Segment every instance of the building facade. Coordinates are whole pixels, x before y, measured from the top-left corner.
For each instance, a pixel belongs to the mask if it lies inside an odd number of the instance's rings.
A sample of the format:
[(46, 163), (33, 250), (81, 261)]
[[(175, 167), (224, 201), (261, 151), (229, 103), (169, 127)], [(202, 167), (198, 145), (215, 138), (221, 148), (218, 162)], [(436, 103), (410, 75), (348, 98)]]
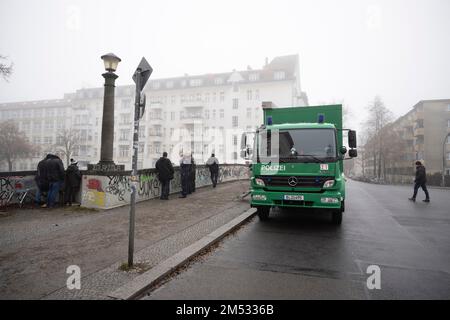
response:
[[(250, 69), (223, 73), (150, 80), (144, 89), (147, 99), (146, 110), (139, 127), (139, 145), (138, 168), (151, 168), (164, 151), (168, 152), (173, 163), (178, 164), (180, 153), (192, 153), (197, 163), (204, 163), (211, 153), (215, 153), (221, 163), (243, 163), (239, 157), (241, 132), (253, 130), (262, 123), (262, 101), (272, 101), (278, 106), (308, 106), (307, 96), (300, 88), (299, 60), (298, 55), (275, 57), (260, 69)], [(58, 153), (63, 139), (61, 132), (77, 137), (72, 156), (76, 158), (82, 168), (99, 161), (103, 104), (103, 88), (79, 89), (74, 93), (65, 94), (64, 99), (56, 100), (0, 104), (0, 121), (15, 121), (31, 143), (40, 149), (30, 158), (17, 160), (12, 167), (14, 171), (35, 169), (38, 162), (47, 153)], [(127, 170), (131, 168), (134, 109), (134, 86), (116, 86), (115, 97), (114, 152), (113, 158), (116, 164), (124, 164)], [(1, 163), (0, 171), (7, 171), (6, 164)]]
[[(442, 99), (440, 100), (423, 100), (419, 102), (406, 114), (384, 128), (382, 133), (386, 138), (387, 144), (385, 150), (392, 149), (389, 160), (382, 164), (386, 174), (383, 178), (389, 182), (402, 183), (411, 183), (414, 176), (415, 168), (415, 161), (420, 160), (426, 167), (428, 175), (440, 174), (444, 173), (450, 176), (450, 99)], [(369, 154), (364, 160), (364, 175), (367, 177), (375, 177), (373, 160)], [(395, 139), (399, 137), (400, 141)]]

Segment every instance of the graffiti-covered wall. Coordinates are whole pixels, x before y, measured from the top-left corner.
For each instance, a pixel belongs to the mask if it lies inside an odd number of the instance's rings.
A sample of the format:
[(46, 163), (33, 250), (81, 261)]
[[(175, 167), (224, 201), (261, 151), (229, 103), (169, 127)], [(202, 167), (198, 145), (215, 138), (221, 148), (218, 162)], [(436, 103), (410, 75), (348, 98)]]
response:
[[(109, 174), (100, 173), (87, 173), (82, 176), (81, 205), (85, 207), (108, 209), (128, 204), (130, 200), (132, 182), (129, 172), (118, 172)], [(155, 169), (147, 169), (138, 171), (137, 192), (136, 200), (141, 201), (146, 200), (160, 196), (160, 184)], [(242, 179), (248, 179), (248, 167), (244, 165), (220, 165), (219, 182), (223, 182)], [(197, 166), (196, 173), (196, 187), (211, 185), (209, 169), (205, 166)], [(174, 178), (171, 182), (170, 193), (181, 192), (181, 181), (179, 167), (176, 167)]]
[(34, 194), (37, 188), (34, 180), (35, 172), (32, 171), (28, 172), (24, 172), (4, 173), (0, 173), (0, 206), (2, 206), (19, 202), (19, 196), (23, 195), (23, 192), (29, 191), (29, 192)]

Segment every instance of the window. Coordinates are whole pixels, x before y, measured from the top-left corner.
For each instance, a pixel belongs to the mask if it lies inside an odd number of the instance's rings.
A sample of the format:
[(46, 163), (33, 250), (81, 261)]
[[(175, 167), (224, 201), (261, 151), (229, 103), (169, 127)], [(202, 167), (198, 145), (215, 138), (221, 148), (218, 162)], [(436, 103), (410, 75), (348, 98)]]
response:
[(212, 94), (212, 101), (215, 102), (216, 102), (217, 97), (217, 93), (215, 92), (213, 93)]
[(129, 140), (130, 130), (128, 129), (124, 130), (120, 130), (120, 135), (119, 140), (122, 141), (127, 141)]
[(167, 81), (166, 84), (166, 88), (173, 88), (174, 84), (173, 81)]
[(238, 159), (238, 155), (237, 152), (233, 152), (232, 154), (233, 160), (237, 160)]
[(28, 121), (23, 121), (22, 125), (22, 129), (24, 132), (28, 132), (30, 129), (30, 122)]
[(44, 122), (45, 126), (45, 128), (44, 126), (45, 130), (53, 130), (54, 126), (54, 121), (52, 120), (48, 120)]
[(274, 79), (277, 80), (281, 80), (285, 78), (285, 72), (283, 71), (278, 71), (274, 73)]
[(33, 144), (38, 145), (36, 144), (40, 144), (41, 140), (40, 137), (38, 137), (34, 136), (32, 142), (33, 140)]
[(260, 99), (259, 94), (259, 89), (256, 89), (255, 92), (255, 100), (259, 100)]
[(238, 109), (239, 100), (237, 98), (233, 98), (233, 109)]
[(175, 120), (175, 112), (171, 112), (171, 119), (172, 121)]
[(224, 117), (224, 109), (220, 109), (220, 118), (223, 119)]
[(202, 84), (202, 79), (194, 79), (190, 80), (190, 86), (201, 86)]
[(224, 151), (224, 146), (225, 145), (221, 144), (219, 146), (219, 153), (222, 153), (223, 155)]
[(34, 117), (41, 117), (42, 115), (42, 110), (40, 109), (34, 109)]
[(236, 146), (238, 145), (238, 139), (237, 135), (233, 135), (232, 138), (233, 145)]
[(225, 93), (224, 92), (220, 92), (220, 102), (224, 102), (225, 100)]
[(450, 111), (450, 104), (448, 104), (447, 107), (447, 111)]
[(139, 129), (139, 138), (145, 138), (145, 134), (146, 128), (145, 126), (140, 126)]
[(138, 152), (140, 153), (144, 153), (145, 144), (142, 142), (143, 143), (139, 143), (139, 148)]
[(159, 89), (160, 87), (160, 82), (153, 82), (152, 84), (152, 88), (155, 89)]
[(171, 96), (171, 103), (172, 105), (176, 103), (176, 96)]
[(173, 137), (174, 133), (174, 128), (170, 128), (170, 136)]
[(205, 119), (209, 119), (209, 110), (205, 110)]
[(182, 103), (186, 102), (186, 100), (185, 95), (180, 95), (180, 102)]
[(130, 124), (131, 122), (131, 115), (129, 114), (121, 114), (120, 117), (121, 120), (120, 124)]
[(246, 110), (246, 114), (247, 118), (251, 118), (251, 108), (247, 108)]
[(197, 93), (196, 97), (196, 101), (201, 101), (201, 93)]
[(128, 109), (131, 105), (131, 99), (122, 99), (121, 103), (121, 107), (124, 109)]
[(215, 119), (216, 117), (216, 109), (213, 109), (212, 115), (212, 119)]
[(54, 109), (47, 109), (46, 112), (46, 116), (49, 117), (53, 117), (54, 115)]
[(36, 131), (40, 131), (41, 129), (41, 121), (35, 121), (33, 124), (33, 130)]
[(218, 85), (222, 84), (223, 83), (223, 79), (221, 78), (216, 78), (215, 80), (215, 84)]
[(259, 75), (258, 73), (254, 73), (249, 75), (249, 80), (252, 81), (258, 81), (259, 79)]
[(49, 144), (53, 144), (53, 138), (51, 137), (44, 137), (43, 143), (46, 144), (51, 145)]
[(129, 157), (129, 146), (125, 146), (121, 145), (120, 147), (119, 145), (119, 157), (126, 158), (124, 157)]
[(205, 102), (209, 102), (210, 100), (210, 95), (211, 94), (207, 93), (205, 95)]
[(238, 116), (233, 116), (232, 119), (232, 126), (234, 127), (238, 127)]
[(252, 100), (252, 90), (247, 90), (247, 100)]

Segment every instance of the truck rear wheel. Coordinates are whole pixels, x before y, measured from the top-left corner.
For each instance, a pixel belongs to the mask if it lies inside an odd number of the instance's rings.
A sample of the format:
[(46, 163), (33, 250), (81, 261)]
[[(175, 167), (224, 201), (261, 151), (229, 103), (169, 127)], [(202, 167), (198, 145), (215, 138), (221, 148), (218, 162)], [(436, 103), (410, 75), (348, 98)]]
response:
[(260, 220), (261, 221), (265, 221), (269, 219), (270, 207), (258, 207), (257, 210), (257, 214)]

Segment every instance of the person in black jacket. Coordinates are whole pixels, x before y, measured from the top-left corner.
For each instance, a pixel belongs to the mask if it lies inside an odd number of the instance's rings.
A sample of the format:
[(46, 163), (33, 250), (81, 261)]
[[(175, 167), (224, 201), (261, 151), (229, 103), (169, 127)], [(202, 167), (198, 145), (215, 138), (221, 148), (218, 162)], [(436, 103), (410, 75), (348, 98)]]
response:
[(78, 190), (79, 190), (81, 179), (81, 173), (77, 165), (78, 162), (73, 159), (70, 159), (71, 164), (68, 167), (66, 171), (65, 182), (65, 204), (69, 203), (69, 206), (72, 206), (72, 202), (74, 201), (74, 197)]
[(219, 171), (219, 162), (214, 153), (213, 153), (209, 159), (207, 160), (206, 164), (210, 171), (211, 179), (213, 186), (213, 188), (215, 188), (217, 184), (218, 177)]
[(430, 201), (429, 193), (426, 186), (426, 170), (425, 168), (420, 161), (416, 161), (416, 174), (414, 182), (415, 183), (414, 188), (414, 193), (412, 197), (408, 199), (415, 202), (416, 198), (419, 187), (421, 187), (425, 194), (426, 198), (426, 199), (422, 201), (429, 203)]
[[(52, 155), (48, 154), (45, 158), (38, 163), (37, 169), (37, 173), (35, 177), (35, 180), (37, 188), (36, 196), (35, 201), (37, 205), (41, 205), (42, 196), (43, 194), (48, 192), (49, 188), (49, 184), (47, 170), (47, 161), (50, 157)], [(41, 206), (46, 208), (47, 204), (46, 203)]]
[(195, 184), (196, 176), (196, 164), (194, 160), (193, 154), (191, 154), (191, 164), (189, 176), (189, 194), (193, 192), (195, 192), (196, 188)]
[(167, 152), (163, 152), (163, 156), (159, 159), (157, 161), (155, 165), (158, 174), (158, 178), (161, 184), (161, 194), (160, 199), (163, 200), (169, 200), (168, 195), (169, 197), (170, 189), (170, 180), (172, 180), (174, 176), (174, 170), (173, 166), (171, 162), (167, 157)]
[(47, 173), (49, 184), (49, 192), (47, 198), (47, 207), (51, 208), (54, 206), (56, 198), (64, 182), (65, 174), (64, 166), (61, 159), (55, 155), (49, 155), (49, 159), (46, 161), (47, 167)]

